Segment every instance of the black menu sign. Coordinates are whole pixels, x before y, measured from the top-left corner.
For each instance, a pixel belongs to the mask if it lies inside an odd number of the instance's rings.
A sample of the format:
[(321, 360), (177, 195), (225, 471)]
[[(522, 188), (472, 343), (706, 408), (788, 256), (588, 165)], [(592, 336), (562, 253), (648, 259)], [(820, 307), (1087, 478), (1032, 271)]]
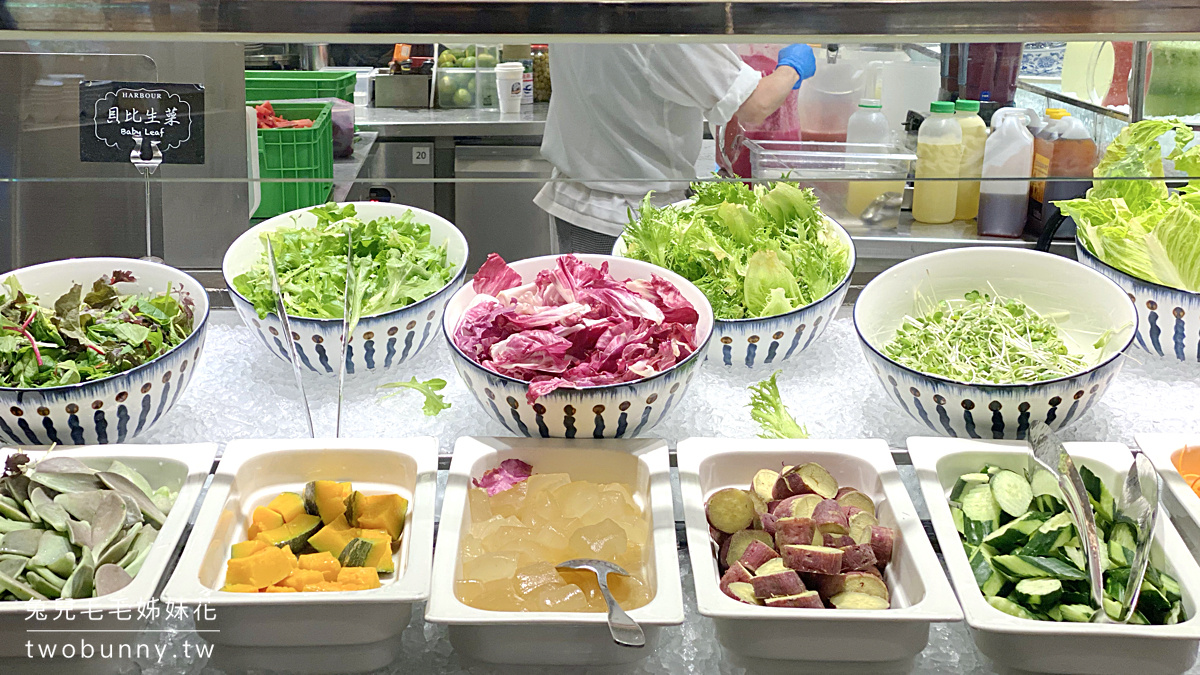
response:
[(100, 81), (87, 81), (80, 84), (80, 159), (84, 162), (130, 162), (134, 151), (140, 149), (142, 158), (147, 160), (161, 154), (161, 162), (167, 164), (204, 164), (204, 89), (202, 85)]

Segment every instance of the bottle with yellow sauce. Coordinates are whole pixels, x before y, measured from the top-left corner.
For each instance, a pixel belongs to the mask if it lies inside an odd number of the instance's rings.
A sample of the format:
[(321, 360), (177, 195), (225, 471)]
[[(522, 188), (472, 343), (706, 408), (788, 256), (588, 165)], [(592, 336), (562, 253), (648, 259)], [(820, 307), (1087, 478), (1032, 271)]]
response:
[(913, 218), (920, 223), (941, 224), (952, 222), (955, 218), (958, 187), (955, 180), (925, 180), (930, 179), (953, 179), (958, 177), (963, 145), (963, 134), (960, 124), (954, 116), (954, 106), (953, 102), (937, 101), (930, 105), (931, 115), (924, 120), (918, 133), (918, 147), (914, 186)]
[[(962, 153), (959, 165), (959, 178), (977, 178), (981, 176), (984, 156), (984, 148), (988, 135), (987, 127), (978, 113), (979, 101), (960, 99), (955, 102), (955, 118), (958, 122), (962, 131)], [(957, 185), (956, 211), (955, 218), (959, 220), (970, 220), (977, 217), (979, 209), (980, 182), (976, 180), (964, 181), (960, 180)]]
[[(849, 119), (847, 129), (847, 152), (867, 152), (877, 154), (889, 152), (892, 141), (892, 133), (886, 117), (883, 115), (880, 101), (876, 99), (862, 99), (857, 110)], [(875, 181), (851, 181), (847, 183), (846, 209), (853, 216), (860, 216), (869, 205), (882, 195), (888, 192), (903, 194), (905, 189), (905, 180), (887, 181), (873, 180)]]

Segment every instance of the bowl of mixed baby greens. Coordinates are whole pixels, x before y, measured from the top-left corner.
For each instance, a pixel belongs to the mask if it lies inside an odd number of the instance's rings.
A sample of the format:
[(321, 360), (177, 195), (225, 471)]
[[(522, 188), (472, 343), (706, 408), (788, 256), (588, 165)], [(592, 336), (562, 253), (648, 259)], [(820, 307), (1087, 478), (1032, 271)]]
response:
[(1077, 422), (1101, 396), (1119, 371), (1137, 328), (1138, 316), (1127, 294), (1109, 278), (1066, 258), (1036, 251), (970, 246), (924, 255), (889, 268), (865, 287), (854, 305), (854, 322), (867, 360), (890, 397), (916, 420), (938, 434), (961, 437), (1024, 439), (1030, 424), (1038, 419), (1056, 429)]
[[(1200, 360), (1200, 333), (1194, 325), (1200, 314), (1200, 177), (1200, 145), (1191, 145), (1195, 134), (1189, 126), (1174, 120), (1145, 120), (1124, 128), (1107, 149), (1095, 171), (1096, 181), (1084, 198), (1055, 203), (1076, 221), (1076, 244), (1078, 260), (1115, 281), (1133, 298), (1140, 320), (1136, 343), (1151, 354), (1183, 361)], [(1184, 188), (1172, 192), (1164, 181), (1164, 159), (1172, 164), (1176, 173), (1193, 177)]]
[(335, 203), (294, 211), (266, 220), (240, 236), (226, 252), (222, 271), (239, 315), (275, 356), (287, 360), (288, 350), (278, 316), (266, 254), (266, 237), (271, 237), (280, 284), (298, 358), (304, 368), (319, 373), (336, 374), (341, 353), (342, 320), (347, 288), (348, 241), (353, 241), (354, 255), (351, 280), (351, 333), (346, 356), (346, 373), (393, 368), (413, 358), (434, 338), (447, 300), (462, 283), (468, 252), (467, 240), (450, 222), (433, 213), (403, 205), (378, 202)]
[(205, 288), (188, 274), (162, 264), (127, 258), (78, 258), (33, 265), (0, 276), (0, 438), (6, 443), (45, 445), (55, 443), (70, 445), (122, 443), (148, 430), (171, 408), (192, 376), (203, 345), (209, 306)]
[(741, 182), (694, 182), (692, 199), (660, 208), (653, 206), (649, 195), (615, 246), (613, 254), (655, 264), (679, 274), (699, 287), (713, 307), (716, 322), (708, 350), (709, 360), (729, 366), (771, 366), (800, 353), (822, 333), (844, 299), (855, 262), (855, 250), (848, 232), (821, 212), (814, 192), (787, 182), (749, 186)]

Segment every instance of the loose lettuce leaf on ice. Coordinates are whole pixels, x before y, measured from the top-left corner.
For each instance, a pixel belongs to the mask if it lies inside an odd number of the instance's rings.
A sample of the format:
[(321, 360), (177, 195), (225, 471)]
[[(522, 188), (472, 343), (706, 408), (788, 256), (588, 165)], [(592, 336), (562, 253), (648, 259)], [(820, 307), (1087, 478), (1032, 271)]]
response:
[(787, 438), (798, 439), (809, 438), (805, 428), (796, 422), (783, 402), (775, 379), (781, 371), (776, 371), (769, 378), (749, 387), (751, 394), (751, 418), (760, 424), (762, 431), (758, 436), (765, 438), (783, 439)]
[(380, 388), (403, 388), (415, 390), (423, 394), (425, 398), (423, 411), (426, 416), (435, 416), (445, 409), (450, 408), (452, 404), (446, 403), (443, 396), (439, 392), (446, 387), (447, 383), (444, 379), (434, 378), (420, 383), (415, 376), (406, 382), (398, 382), (381, 385)]

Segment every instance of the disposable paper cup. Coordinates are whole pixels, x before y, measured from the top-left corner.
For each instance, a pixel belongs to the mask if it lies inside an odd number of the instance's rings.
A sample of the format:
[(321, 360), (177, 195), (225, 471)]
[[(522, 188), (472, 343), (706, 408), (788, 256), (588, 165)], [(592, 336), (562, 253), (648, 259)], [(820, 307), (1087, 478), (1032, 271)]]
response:
[(501, 113), (515, 113), (520, 112), (523, 93), (523, 86), (522, 82), (524, 67), (519, 63), (502, 63), (497, 65), (495, 69), (499, 103)]

